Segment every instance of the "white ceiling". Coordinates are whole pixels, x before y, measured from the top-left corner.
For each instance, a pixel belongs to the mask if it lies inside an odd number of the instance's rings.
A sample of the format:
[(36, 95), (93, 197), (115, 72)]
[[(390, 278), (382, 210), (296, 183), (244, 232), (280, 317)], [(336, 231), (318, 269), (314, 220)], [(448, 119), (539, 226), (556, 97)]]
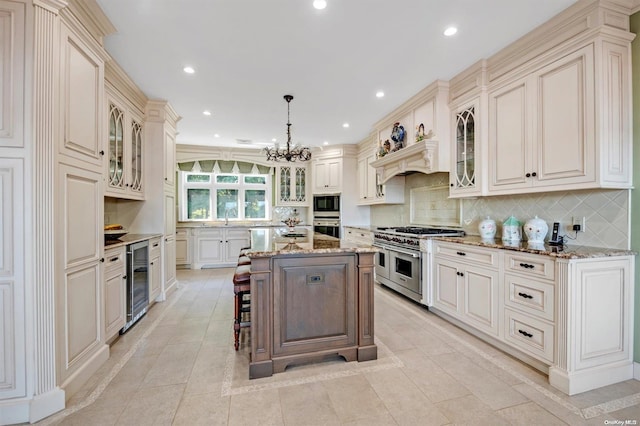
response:
[[(242, 139), (270, 145), (273, 137), (281, 143), (286, 141), (287, 107), (282, 95), (290, 94), (295, 97), (291, 104), (292, 140), (310, 146), (357, 143), (371, 132), (373, 124), (436, 79), (449, 79), (479, 59), (488, 57), (572, 4), (577, 0), (327, 0), (328, 6), (323, 10), (313, 9), (311, 0), (96, 0), (118, 31), (105, 39), (106, 49), (149, 98), (168, 100), (182, 118), (178, 125), (178, 143), (243, 147), (235, 140)], [(448, 38), (441, 33), (450, 24), (460, 28), (455, 36)], [(185, 65), (194, 66), (196, 73), (188, 76), (182, 70)], [(380, 89), (386, 96), (378, 100), (374, 94)], [(203, 116), (204, 109), (212, 112), (211, 117)]]

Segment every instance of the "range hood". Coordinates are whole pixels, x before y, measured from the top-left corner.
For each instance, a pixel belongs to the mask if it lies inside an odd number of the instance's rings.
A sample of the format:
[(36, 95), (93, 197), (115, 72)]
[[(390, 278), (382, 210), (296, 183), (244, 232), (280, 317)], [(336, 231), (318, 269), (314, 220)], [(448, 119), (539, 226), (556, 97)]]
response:
[(390, 153), (381, 158), (371, 162), (370, 165), (375, 168), (380, 182), (383, 184), (388, 180), (395, 176), (400, 176), (415, 172), (428, 174), (438, 172), (449, 172), (449, 164), (440, 164), (438, 152), (439, 142), (435, 140), (424, 140), (410, 145), (395, 152)]

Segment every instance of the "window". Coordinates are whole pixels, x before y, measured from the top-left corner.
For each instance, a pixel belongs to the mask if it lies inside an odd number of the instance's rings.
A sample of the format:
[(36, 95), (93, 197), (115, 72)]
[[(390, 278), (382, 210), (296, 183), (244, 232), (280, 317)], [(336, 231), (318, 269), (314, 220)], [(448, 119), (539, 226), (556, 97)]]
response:
[(224, 173), (216, 174), (212, 173), (180, 172), (179, 217), (181, 221), (214, 220), (269, 220), (271, 216), (270, 204), (271, 196), (271, 175), (234, 174)]

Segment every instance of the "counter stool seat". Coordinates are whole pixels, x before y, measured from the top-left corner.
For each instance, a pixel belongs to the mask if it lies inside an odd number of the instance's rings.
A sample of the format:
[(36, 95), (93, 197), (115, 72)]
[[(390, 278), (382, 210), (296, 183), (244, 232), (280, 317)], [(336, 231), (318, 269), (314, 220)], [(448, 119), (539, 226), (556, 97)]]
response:
[(250, 300), (245, 299), (245, 296), (250, 296), (250, 283), (251, 269), (250, 264), (244, 264), (237, 267), (233, 277), (234, 291), (234, 347), (237, 352), (239, 345), (239, 338), (241, 329), (246, 328), (250, 326), (250, 321), (242, 321), (243, 314), (250, 314)]

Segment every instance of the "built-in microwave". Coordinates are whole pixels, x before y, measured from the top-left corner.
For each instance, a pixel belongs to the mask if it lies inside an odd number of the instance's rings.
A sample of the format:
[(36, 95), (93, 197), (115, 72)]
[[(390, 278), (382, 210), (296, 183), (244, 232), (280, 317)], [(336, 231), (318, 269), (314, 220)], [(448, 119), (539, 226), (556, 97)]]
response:
[(340, 210), (340, 195), (313, 195), (313, 205), (314, 217), (319, 216), (315, 213), (325, 213), (325, 214), (320, 216), (326, 216), (326, 212), (327, 213), (335, 213), (336, 216), (339, 216)]

